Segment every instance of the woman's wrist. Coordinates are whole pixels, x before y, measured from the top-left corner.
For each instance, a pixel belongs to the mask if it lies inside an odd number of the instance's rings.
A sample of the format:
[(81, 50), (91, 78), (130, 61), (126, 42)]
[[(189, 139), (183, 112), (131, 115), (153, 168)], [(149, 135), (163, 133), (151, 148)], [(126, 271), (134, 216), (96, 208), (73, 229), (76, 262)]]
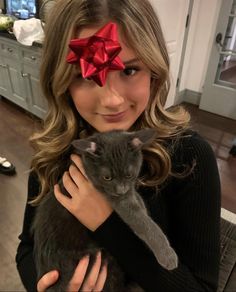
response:
[(89, 226), (86, 226), (89, 230), (93, 232), (97, 230), (100, 227), (106, 222), (113, 212), (113, 209), (108, 205), (107, 204), (107, 208), (101, 209), (96, 213), (98, 213), (97, 216), (95, 216), (94, 220), (90, 222)]

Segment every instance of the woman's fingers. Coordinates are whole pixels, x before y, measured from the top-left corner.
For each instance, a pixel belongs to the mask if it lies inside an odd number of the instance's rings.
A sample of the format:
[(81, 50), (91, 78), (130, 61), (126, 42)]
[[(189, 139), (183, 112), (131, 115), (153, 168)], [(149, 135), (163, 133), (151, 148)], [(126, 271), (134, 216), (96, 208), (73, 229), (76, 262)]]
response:
[(92, 267), (90, 272), (86, 278), (83, 284), (81, 291), (100, 291), (95, 289), (96, 285), (96, 284), (98, 281), (98, 279), (100, 283), (101, 281), (99, 278), (101, 267), (101, 252), (99, 251), (97, 255), (96, 261), (95, 262)]
[(66, 208), (66, 209), (70, 211), (71, 209), (71, 198), (70, 198), (66, 196), (62, 193), (58, 184), (54, 185), (54, 194), (56, 198), (62, 206)]
[(54, 270), (55, 271), (51, 271), (46, 274), (38, 281), (37, 286), (37, 291), (42, 292), (46, 291), (46, 289), (47, 289), (54, 284), (55, 284), (59, 277), (59, 275), (58, 271)]
[[(69, 283), (67, 290), (68, 292), (75, 291), (82, 291), (86, 292), (91, 291), (102, 291), (107, 277), (107, 267), (106, 263), (101, 269), (101, 252), (99, 252), (97, 256), (96, 260), (89, 274), (85, 280), (85, 277), (89, 263), (89, 255), (82, 258), (76, 268), (72, 278)], [(56, 283), (59, 277), (59, 272), (55, 270), (49, 272), (42, 277), (38, 282), (37, 287), (37, 292), (43, 292), (47, 290), (51, 286)], [(82, 289), (81, 287), (83, 282), (84, 282)]]
[(80, 291), (93, 291), (94, 288), (97, 281), (101, 265), (101, 252), (99, 251), (97, 255), (97, 257), (94, 264), (93, 265), (90, 272), (86, 278), (86, 279), (82, 287), (82, 290)]
[(94, 288), (94, 291), (103, 291), (103, 290), (107, 276), (107, 264), (104, 264), (102, 267), (97, 280), (96, 284)]
[(71, 156), (71, 160), (72, 160), (83, 175), (86, 179), (87, 179), (87, 178), (82, 162), (81, 158), (77, 155), (73, 154)]
[(69, 172), (66, 171), (63, 175), (62, 180), (64, 186), (68, 193), (72, 196), (76, 194), (78, 190), (78, 186), (75, 183), (70, 176)]
[(85, 275), (88, 267), (89, 261), (89, 256), (85, 256), (80, 260), (78, 265), (77, 266), (73, 276), (70, 282), (69, 281), (68, 289), (66, 289), (70, 292), (71, 291), (78, 291), (80, 288), (84, 280)]
[(84, 183), (88, 181), (87, 180), (76, 166), (72, 164), (71, 166), (70, 164), (69, 170), (69, 174), (71, 178), (77, 187), (79, 187), (83, 186)]

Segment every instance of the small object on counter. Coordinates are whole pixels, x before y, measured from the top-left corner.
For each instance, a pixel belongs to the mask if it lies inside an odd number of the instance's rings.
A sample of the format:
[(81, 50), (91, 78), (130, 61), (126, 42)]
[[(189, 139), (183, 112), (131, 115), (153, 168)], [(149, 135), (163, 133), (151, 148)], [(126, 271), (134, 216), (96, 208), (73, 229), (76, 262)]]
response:
[(0, 31), (11, 31), (15, 20), (16, 20), (16, 18), (10, 15), (5, 14), (1, 14), (0, 12)]
[(31, 19), (23, 20), (16, 20), (14, 23), (13, 28), (13, 32), (18, 42), (26, 46), (32, 46), (33, 42), (37, 42), (42, 43), (44, 38), (44, 32), (41, 25), (41, 21), (39, 19), (33, 18), (29, 18)]

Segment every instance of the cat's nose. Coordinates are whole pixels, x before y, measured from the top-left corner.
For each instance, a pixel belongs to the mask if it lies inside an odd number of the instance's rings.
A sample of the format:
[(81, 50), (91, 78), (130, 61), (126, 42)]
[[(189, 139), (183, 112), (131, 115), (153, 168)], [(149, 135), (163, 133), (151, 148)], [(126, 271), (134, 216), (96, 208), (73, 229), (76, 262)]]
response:
[(129, 189), (129, 186), (123, 184), (119, 184), (118, 186), (117, 184), (116, 190), (117, 194), (122, 195), (127, 193)]

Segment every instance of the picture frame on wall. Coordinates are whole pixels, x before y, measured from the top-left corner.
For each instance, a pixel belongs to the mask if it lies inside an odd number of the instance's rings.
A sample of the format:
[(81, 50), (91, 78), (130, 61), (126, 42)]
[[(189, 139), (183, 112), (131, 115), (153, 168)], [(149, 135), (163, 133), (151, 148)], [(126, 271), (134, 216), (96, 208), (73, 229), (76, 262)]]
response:
[(4, 0), (4, 5), (5, 9), (4, 9), (6, 14), (12, 15), (19, 19), (25, 19), (34, 18), (32, 17), (38, 18), (39, 16), (39, 1), (37, 0)]

